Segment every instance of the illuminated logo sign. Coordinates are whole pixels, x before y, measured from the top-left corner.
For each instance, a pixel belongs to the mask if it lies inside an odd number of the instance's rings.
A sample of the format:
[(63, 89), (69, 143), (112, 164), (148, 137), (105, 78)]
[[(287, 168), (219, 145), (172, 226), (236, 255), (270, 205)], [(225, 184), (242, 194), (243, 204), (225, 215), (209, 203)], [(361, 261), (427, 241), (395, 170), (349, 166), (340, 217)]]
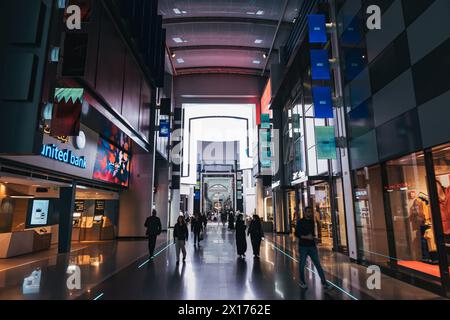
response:
[(74, 154), (71, 150), (60, 150), (57, 146), (53, 144), (43, 145), (42, 149), (41, 156), (61, 162), (83, 169), (87, 169), (87, 162), (84, 156), (78, 156)]

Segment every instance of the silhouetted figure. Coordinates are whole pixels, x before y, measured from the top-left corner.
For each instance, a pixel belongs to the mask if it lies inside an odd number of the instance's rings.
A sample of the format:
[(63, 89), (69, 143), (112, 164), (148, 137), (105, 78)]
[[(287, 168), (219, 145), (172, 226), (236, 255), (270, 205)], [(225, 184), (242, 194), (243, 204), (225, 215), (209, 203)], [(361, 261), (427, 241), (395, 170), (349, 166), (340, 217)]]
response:
[(184, 216), (179, 216), (177, 222), (177, 223), (174, 227), (174, 238), (176, 246), (177, 262), (178, 265), (179, 263), (179, 259), (180, 251), (182, 251), (183, 255), (183, 262), (185, 262), (186, 256), (186, 251), (185, 244), (188, 239), (189, 234), (187, 226), (185, 221)]
[(148, 242), (149, 254), (150, 258), (153, 258), (156, 244), (157, 236), (161, 234), (162, 230), (161, 222), (159, 218), (158, 219), (156, 210), (152, 210), (152, 216), (148, 217), (145, 222), (144, 226), (147, 228), (146, 233), (148, 237)]
[(221, 212), (221, 220), (224, 227), (227, 221), (227, 213), (225, 212)]
[(199, 244), (201, 240), (200, 237), (200, 233), (202, 232), (203, 228), (203, 222), (201, 216), (197, 213), (192, 220), (191, 225), (191, 230), (194, 234), (194, 245)]
[(298, 220), (296, 230), (296, 235), (299, 239), (300, 270), (300, 287), (307, 290), (304, 271), (306, 264), (307, 257), (309, 256), (316, 268), (320, 277), (323, 286), (327, 289), (330, 287), (327, 283), (324, 272), (320, 263), (319, 255), (318, 250), (316, 245), (314, 221), (314, 211), (312, 207), (306, 207), (304, 215), (304, 219)]
[(234, 212), (232, 211), (231, 210), (228, 216), (228, 227), (231, 231), (232, 230), (234, 229), (235, 219)]
[(247, 227), (246, 226), (242, 216), (241, 214), (237, 216), (236, 229), (236, 240), (237, 252), (240, 258), (245, 257), (245, 253), (247, 249), (247, 245), (246, 236), (245, 232)]
[(204, 214), (200, 217), (202, 218), (203, 227), (203, 231), (206, 232), (207, 222), (208, 224), (208, 218), (206, 214)]
[(252, 246), (254, 257), (255, 258), (259, 258), (260, 252), (260, 247), (261, 241), (264, 236), (264, 233), (263, 233), (261, 221), (258, 215), (254, 215), (249, 227), (248, 231), (248, 235), (250, 235)]

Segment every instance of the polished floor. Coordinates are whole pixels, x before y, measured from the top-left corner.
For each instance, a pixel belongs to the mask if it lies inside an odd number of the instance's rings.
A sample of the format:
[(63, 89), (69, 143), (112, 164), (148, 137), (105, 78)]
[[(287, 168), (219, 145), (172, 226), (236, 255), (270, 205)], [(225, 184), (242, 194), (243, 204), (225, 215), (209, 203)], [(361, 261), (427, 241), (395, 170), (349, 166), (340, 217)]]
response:
[[(55, 249), (36, 254), (5, 260), (0, 259), (0, 266), (4, 266), (0, 272), (0, 300), (56, 300), (75, 299), (86, 292), (90, 292), (91, 289), (140, 258), (147, 254), (147, 241), (110, 241), (104, 242), (73, 244), (73, 251), (69, 254), (57, 254)], [(68, 273), (68, 267), (78, 265), (80, 269), (80, 289), (69, 290), (67, 285)], [(164, 245), (164, 239), (158, 239), (158, 246)]]
[(217, 224), (209, 226), (206, 236), (198, 248), (193, 245), (192, 238), (188, 243), (187, 248), (188, 252), (186, 264), (176, 265), (175, 246), (171, 244), (162, 249), (153, 260), (141, 259), (82, 296), (81, 299), (139, 299), (210, 300), (273, 300), (277, 299), (316, 300), (403, 299), (441, 299), (437, 295), (385, 276), (382, 277), (382, 290), (371, 291), (365, 287), (367, 274), (364, 267), (349, 262), (346, 256), (325, 250), (322, 251), (323, 264), (331, 286), (331, 290), (324, 291), (313, 267), (309, 265), (306, 271), (308, 290), (302, 290), (299, 285), (298, 264), (295, 247), (295, 239), (285, 236), (266, 237), (262, 244), (260, 259), (253, 259), (250, 242), (248, 244), (247, 259), (241, 259), (237, 257), (235, 246), (234, 232)]
[[(16, 268), (10, 260), (9, 267), (0, 272), (0, 299), (30, 299), (141, 300), (147, 299), (162, 300), (261, 300), (291, 299), (300, 300), (346, 300), (403, 299), (433, 300), (442, 298), (434, 294), (385, 275), (381, 277), (381, 290), (370, 290), (367, 286), (367, 268), (353, 263), (344, 255), (321, 248), (321, 258), (331, 289), (323, 291), (314, 267), (308, 264), (306, 272), (308, 290), (302, 290), (299, 285), (298, 259), (295, 239), (289, 236), (282, 235), (273, 236), (268, 234), (262, 243), (260, 259), (253, 259), (251, 246), (249, 240), (246, 260), (237, 257), (235, 246), (235, 233), (220, 225), (210, 224), (205, 237), (198, 248), (194, 246), (191, 238), (187, 245), (187, 259), (185, 264), (177, 265), (171, 232), (162, 234), (158, 239), (156, 254), (153, 259), (148, 259), (146, 241), (116, 241), (76, 245), (71, 254), (57, 255), (51, 251), (31, 257), (21, 257), (16, 260)], [(67, 287), (68, 266), (80, 266), (80, 289)]]

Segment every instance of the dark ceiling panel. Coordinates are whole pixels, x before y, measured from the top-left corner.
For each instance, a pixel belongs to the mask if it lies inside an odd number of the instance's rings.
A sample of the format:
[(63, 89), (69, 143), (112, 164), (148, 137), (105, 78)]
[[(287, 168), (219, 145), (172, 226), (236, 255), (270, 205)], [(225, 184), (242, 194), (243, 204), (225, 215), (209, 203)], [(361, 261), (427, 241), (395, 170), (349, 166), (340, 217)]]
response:
[[(206, 70), (222, 70), (226, 72), (240, 71), (254, 73), (261, 72), (265, 65), (266, 59), (263, 54), (269, 52), (274, 41), (274, 45), (268, 66), (270, 70), (270, 63), (276, 61), (280, 45), (283, 45), (289, 35), (299, 9), (304, 0), (288, 0), (287, 10), (283, 13), (287, 0), (159, 0), (159, 12), (163, 17), (165, 27), (167, 31), (167, 47), (169, 52), (173, 52), (172, 63), (175, 69), (183, 73), (202, 72)], [(277, 34), (278, 23), (280, 27)]]

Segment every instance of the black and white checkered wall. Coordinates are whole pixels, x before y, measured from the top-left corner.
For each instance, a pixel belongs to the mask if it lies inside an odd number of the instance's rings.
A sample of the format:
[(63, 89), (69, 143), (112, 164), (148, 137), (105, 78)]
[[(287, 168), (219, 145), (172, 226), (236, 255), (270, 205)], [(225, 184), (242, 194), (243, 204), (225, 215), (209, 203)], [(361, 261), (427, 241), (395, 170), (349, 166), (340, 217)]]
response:
[[(348, 113), (351, 157), (353, 169), (371, 165), (401, 156), (430, 147), (450, 142), (450, 0), (342, 0), (338, 2), (338, 26), (341, 42), (341, 51), (345, 88), (345, 102)], [(367, 7), (372, 4), (379, 5), (382, 10), (382, 30), (368, 30), (366, 26), (367, 14)]]

